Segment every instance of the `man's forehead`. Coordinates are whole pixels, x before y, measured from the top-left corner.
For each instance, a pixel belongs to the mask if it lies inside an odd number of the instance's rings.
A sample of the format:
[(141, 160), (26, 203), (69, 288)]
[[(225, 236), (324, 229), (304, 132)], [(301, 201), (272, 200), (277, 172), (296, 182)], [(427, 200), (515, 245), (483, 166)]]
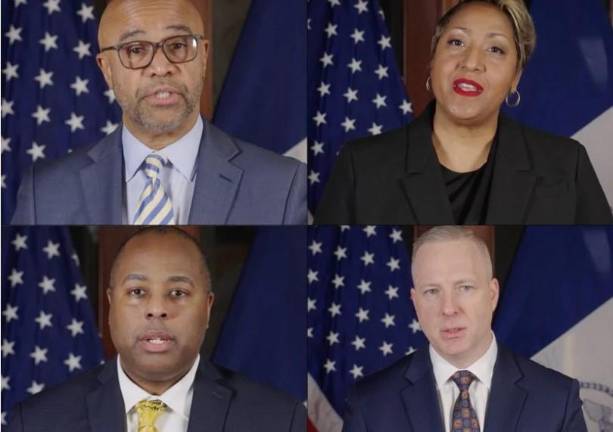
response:
[(464, 268), (467, 270), (475, 271), (484, 265), (483, 261), (484, 257), (479, 248), (474, 242), (466, 239), (455, 240), (433, 241), (425, 244), (420, 247), (414, 259), (414, 264), (413, 268), (414, 272), (419, 273), (424, 271), (445, 269)]
[(108, 5), (103, 14), (100, 22), (99, 37), (101, 45), (119, 42), (120, 37), (123, 41), (131, 36), (138, 35), (142, 37), (170, 34), (179, 32), (203, 34), (203, 24), (198, 11), (191, 2), (184, 0), (115, 0)]

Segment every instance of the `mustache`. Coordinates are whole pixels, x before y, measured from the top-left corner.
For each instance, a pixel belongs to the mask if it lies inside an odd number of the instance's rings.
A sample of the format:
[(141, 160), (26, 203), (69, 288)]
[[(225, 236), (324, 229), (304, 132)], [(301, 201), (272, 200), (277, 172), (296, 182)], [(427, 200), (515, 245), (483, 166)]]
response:
[(136, 333), (137, 340), (142, 340), (155, 338), (159, 338), (163, 339), (172, 340), (176, 339), (176, 335), (172, 332), (168, 330), (165, 326), (161, 325), (156, 325), (152, 326), (147, 326)]
[(139, 101), (150, 95), (156, 91), (161, 88), (166, 88), (170, 89), (174, 92), (185, 98), (188, 93), (188, 89), (185, 84), (177, 83), (170, 80), (160, 80), (155, 82), (144, 87), (138, 89), (136, 95)]

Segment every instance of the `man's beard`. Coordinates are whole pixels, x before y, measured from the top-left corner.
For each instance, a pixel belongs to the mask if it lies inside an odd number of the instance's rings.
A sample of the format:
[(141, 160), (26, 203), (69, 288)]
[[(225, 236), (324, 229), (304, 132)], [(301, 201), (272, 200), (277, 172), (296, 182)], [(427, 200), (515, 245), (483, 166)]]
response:
[[(150, 133), (157, 134), (171, 133), (180, 128), (184, 123), (193, 113), (198, 103), (202, 89), (202, 84), (195, 89), (194, 93), (198, 95), (198, 99), (194, 98), (185, 85), (172, 85), (183, 102), (183, 107), (180, 107), (180, 112), (174, 112), (178, 107), (168, 107), (170, 108), (159, 107), (153, 108), (148, 106), (142, 93), (148, 94), (148, 91), (137, 92), (136, 101), (134, 105), (120, 103), (124, 111), (135, 125), (141, 129)], [(157, 116), (153, 113), (154, 109), (160, 112)], [(168, 110), (168, 116), (162, 114), (164, 110)], [(159, 83), (155, 85), (165, 84)]]

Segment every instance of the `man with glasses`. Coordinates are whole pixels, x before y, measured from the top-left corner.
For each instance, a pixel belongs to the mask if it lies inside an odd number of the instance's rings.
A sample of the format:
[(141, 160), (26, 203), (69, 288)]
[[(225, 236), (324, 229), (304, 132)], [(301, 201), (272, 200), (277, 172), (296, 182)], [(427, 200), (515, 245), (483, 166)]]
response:
[(293, 159), (283, 157), (231, 137), (201, 118), (199, 109), (207, 63), (209, 45), (204, 36), (204, 25), (196, 8), (188, 0), (115, 0), (109, 3), (100, 21), (98, 39), (100, 50), (97, 56), (98, 65), (123, 111), (122, 126), (97, 144), (82, 149), (62, 159), (36, 165), (25, 175), (19, 192), (17, 208), (12, 223), (18, 224), (306, 224), (306, 166)]

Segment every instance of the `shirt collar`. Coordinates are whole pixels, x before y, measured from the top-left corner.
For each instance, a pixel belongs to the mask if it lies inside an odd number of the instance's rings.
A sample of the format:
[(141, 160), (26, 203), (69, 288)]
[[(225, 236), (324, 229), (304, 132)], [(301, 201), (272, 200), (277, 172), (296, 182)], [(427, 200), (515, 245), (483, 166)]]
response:
[[(481, 383), (485, 384), (489, 391), (490, 390), (494, 366), (497, 358), (497, 350), (498, 352), (496, 337), (492, 331), (492, 340), (488, 348), (484, 354), (471, 365), (461, 370), (467, 370), (474, 374)], [(432, 362), (434, 376), (439, 390), (448, 383), (452, 375), (459, 370), (460, 370), (445, 359), (430, 345), (429, 348), (430, 357)]]
[(190, 131), (178, 140), (159, 151), (153, 151), (131, 133), (125, 125), (122, 129), (122, 145), (125, 164), (125, 182), (128, 182), (138, 171), (147, 155), (154, 153), (160, 154), (172, 163), (173, 167), (177, 169), (188, 181), (191, 181), (195, 171), (195, 166), (199, 148), (205, 125), (201, 117), (198, 116), (197, 121)]
[(198, 355), (189, 371), (177, 382), (161, 395), (152, 395), (132, 381), (123, 370), (121, 365), (119, 355), (117, 358), (117, 369), (120, 388), (123, 398), (126, 415), (139, 401), (145, 399), (153, 400), (158, 399), (165, 403), (172, 411), (181, 416), (185, 420), (189, 419), (190, 406), (187, 405), (188, 394), (193, 385), (200, 359), (200, 355)]

